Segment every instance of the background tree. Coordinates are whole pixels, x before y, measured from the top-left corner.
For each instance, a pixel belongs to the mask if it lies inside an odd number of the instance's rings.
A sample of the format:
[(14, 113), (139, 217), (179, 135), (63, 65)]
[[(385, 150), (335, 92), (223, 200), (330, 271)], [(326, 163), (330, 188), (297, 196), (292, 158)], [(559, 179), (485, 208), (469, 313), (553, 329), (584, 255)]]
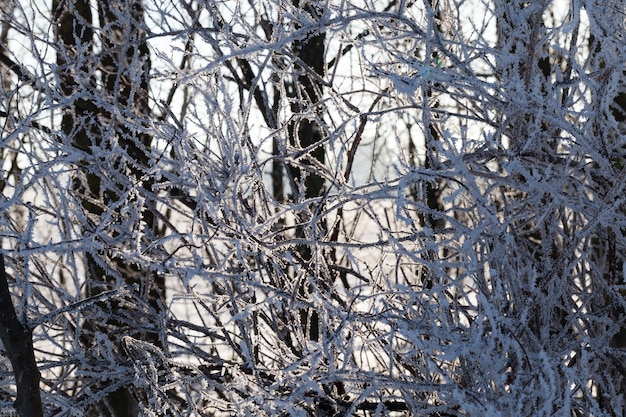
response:
[[(103, 3), (57, 0), (50, 4), (15, 2), (2, 8), (8, 34), (2, 56), (2, 191), (0, 229), (16, 316), (32, 331), (45, 415), (426, 415), (618, 416), (624, 414), (623, 183), (624, 18), (605, 19), (606, 11), (624, 17), (625, 2), (532, 2), (424, 1), (387, 3), (292, 1), (158, 2), (114, 1)], [(14, 381), (3, 373), (2, 392), (15, 396)]]

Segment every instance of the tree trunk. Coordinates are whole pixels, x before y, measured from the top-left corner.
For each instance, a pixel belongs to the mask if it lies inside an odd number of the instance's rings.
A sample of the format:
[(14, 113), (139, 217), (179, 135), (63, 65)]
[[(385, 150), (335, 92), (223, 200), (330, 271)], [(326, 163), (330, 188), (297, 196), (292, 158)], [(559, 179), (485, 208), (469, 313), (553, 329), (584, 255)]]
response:
[[(294, 150), (305, 150), (296, 164), (290, 164), (289, 169), (293, 198), (297, 201), (300, 196), (309, 199), (320, 197), (324, 194), (324, 181), (319, 168), (325, 164), (324, 131), (321, 121), (323, 110), (321, 104), (323, 85), (319, 80), (323, 78), (325, 71), (325, 36), (323, 32), (316, 32), (302, 41), (296, 41), (293, 45), (293, 52), (297, 59), (295, 83), (287, 88), (292, 97), (292, 112), (297, 115), (295, 121), (289, 125), (289, 141)], [(315, 275), (312, 265), (313, 259), (312, 239), (326, 234), (326, 226), (323, 219), (316, 216), (320, 209), (319, 204), (310, 206), (309, 218), (297, 218), (299, 225), (296, 229), (296, 238), (309, 241), (296, 247), (303, 268), (311, 271), (305, 275), (312, 279)], [(320, 341), (320, 322), (318, 312), (313, 309), (305, 309), (300, 312), (302, 324), (308, 337), (314, 341)], [(298, 8), (302, 8), (315, 20), (320, 20), (323, 11), (319, 7), (308, 2), (301, 6), (300, 0), (294, 0), (294, 5)], [(299, 293), (304, 297), (310, 291), (305, 277), (300, 284)], [(314, 229), (307, 233), (309, 227)], [(328, 285), (320, 281), (320, 285)]]
[[(137, 233), (147, 248), (158, 234), (155, 216), (156, 204), (151, 197), (152, 179), (146, 177), (152, 138), (141, 125), (149, 120), (148, 96), (150, 60), (148, 47), (143, 39), (143, 11), (139, 1), (132, 4), (121, 1), (98, 2), (98, 9), (102, 50), (98, 59), (92, 51), (92, 12), (89, 1), (53, 0), (53, 11), (57, 29), (56, 37), (60, 45), (56, 55), (61, 89), (69, 103), (62, 120), (62, 130), (77, 152), (82, 152), (83, 159), (79, 164), (78, 174), (73, 181), (74, 192), (85, 213), (85, 217), (99, 225), (99, 218), (123, 219), (124, 215), (116, 207), (131, 186), (138, 188), (143, 204), (138, 201), (132, 202), (139, 212), (140, 223), (131, 231), (123, 224), (111, 224), (104, 237), (99, 230), (95, 238), (113, 240), (122, 234)], [(121, 285), (132, 285), (140, 292), (137, 296), (149, 306), (149, 310), (128, 312), (129, 305), (112, 301), (101, 306), (108, 318), (104, 323), (98, 318), (86, 321), (81, 339), (86, 347), (91, 346), (94, 332), (102, 332), (109, 335), (122, 361), (125, 355), (120, 338), (132, 331), (132, 336), (159, 346), (161, 339), (158, 331), (164, 296), (164, 278), (137, 262), (130, 262), (106, 249), (85, 252), (87, 273), (86, 289), (89, 297)], [(130, 385), (123, 386), (107, 394), (102, 403), (96, 405), (97, 413), (114, 417), (133, 417), (138, 415), (141, 394)], [(123, 152), (112, 159), (106, 155), (118, 146)], [(146, 320), (145, 330), (138, 330), (135, 320)], [(94, 226), (86, 224), (85, 234), (94, 233)], [(102, 389), (119, 381), (102, 381)], [(93, 67), (97, 67), (98, 71), (94, 76)], [(93, 78), (100, 76), (99, 82)]]
[(32, 338), (32, 331), (18, 319), (11, 299), (4, 261), (4, 256), (0, 253), (0, 337), (8, 358), (11, 362), (17, 388), (17, 397), (14, 403), (15, 408), (21, 417), (43, 417), (43, 411), (39, 385), (40, 375), (35, 359)]

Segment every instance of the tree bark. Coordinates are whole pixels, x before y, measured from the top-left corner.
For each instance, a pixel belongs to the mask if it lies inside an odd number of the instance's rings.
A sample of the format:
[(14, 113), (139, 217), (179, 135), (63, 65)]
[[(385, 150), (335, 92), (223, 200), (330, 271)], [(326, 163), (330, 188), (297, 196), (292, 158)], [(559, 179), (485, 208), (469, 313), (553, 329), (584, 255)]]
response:
[(15, 311), (10, 294), (4, 262), (4, 257), (0, 253), (0, 337), (8, 358), (11, 362), (17, 388), (17, 398), (13, 405), (21, 417), (43, 417), (43, 411), (39, 385), (40, 379), (40, 373), (37, 367), (34, 352), (31, 329), (26, 325), (20, 322)]
[[(150, 197), (153, 181), (145, 176), (152, 138), (141, 126), (149, 116), (148, 97), (150, 58), (142, 27), (143, 23), (143, 10), (139, 1), (131, 5), (117, 1), (99, 2), (97, 7), (102, 52), (97, 56), (92, 53), (93, 31), (92, 7), (89, 1), (53, 0), (53, 11), (57, 29), (56, 37), (60, 45), (57, 52), (60, 86), (68, 100), (86, 85), (90, 90), (84, 97), (72, 101), (63, 117), (62, 128), (75, 150), (83, 156), (73, 183), (73, 190), (81, 206), (91, 218), (98, 218), (118, 209), (111, 209), (122, 197), (129, 183), (102, 180), (111, 177), (109, 172), (127, 173), (130, 184), (140, 182), (145, 206), (139, 208), (142, 232), (146, 241), (153, 240), (158, 233), (155, 214), (156, 204)], [(158, 317), (164, 296), (164, 279), (162, 275), (145, 270), (144, 266), (126, 260), (104, 250), (85, 253), (87, 273), (86, 289), (89, 296), (111, 289), (120, 278), (127, 284), (136, 284), (141, 297), (151, 308), (151, 315)], [(112, 302), (102, 307), (108, 318), (104, 321), (88, 320), (84, 324), (82, 337), (88, 347), (94, 331), (108, 333), (121, 361), (124, 356), (119, 337), (131, 328), (129, 317), (133, 316), (127, 304)], [(103, 401), (95, 405), (98, 413), (115, 417), (137, 417), (142, 394), (129, 383), (106, 395)], [(109, 166), (93, 163), (101, 156), (93, 149), (108, 149), (107, 138), (113, 136), (124, 153)], [(156, 345), (161, 345), (157, 326), (146, 325), (146, 329), (133, 329), (135, 336)], [(116, 239), (120, 234), (133, 232), (114, 225), (104, 232), (108, 239)], [(132, 123), (115, 114), (114, 109), (138, 116)], [(99, 70), (91, 74), (84, 66), (87, 61)], [(103, 377), (101, 383), (104, 388), (112, 382)], [(140, 70), (136, 75), (136, 68), (138, 58)], [(91, 99), (96, 94), (100, 100)], [(115, 212), (115, 217), (124, 217)]]
[[(325, 135), (320, 122), (323, 112), (319, 102), (322, 97), (322, 84), (319, 80), (324, 76), (325, 36), (324, 32), (317, 32), (303, 41), (296, 41), (291, 48), (298, 61), (296, 83), (291, 86), (292, 100), (292, 110), (294, 114), (314, 113), (315, 117), (311, 119), (304, 117), (289, 125), (289, 138), (291, 146), (295, 149), (309, 149), (299, 162), (289, 166), (294, 201), (302, 194), (305, 199), (313, 199), (322, 196), (324, 192), (325, 182), (316, 165), (323, 166), (325, 162), (325, 151), (323, 143)], [(320, 341), (320, 321), (318, 312), (313, 308), (300, 310), (301, 321), (306, 335), (313, 341)], [(313, 258), (312, 242), (297, 246), (297, 251), (304, 268), (309, 268)], [(294, 5), (305, 10), (315, 20), (320, 19), (323, 11), (318, 6), (294, 0)], [(298, 226), (296, 230), (296, 238), (306, 239), (305, 226)], [(317, 219), (314, 227), (320, 227), (322, 237), (326, 232), (326, 226), (323, 219)], [(301, 282), (299, 291), (304, 298), (310, 291), (306, 282)], [(300, 217), (299, 223), (305, 225), (312, 220)], [(318, 211), (316, 207), (311, 207), (311, 213)]]

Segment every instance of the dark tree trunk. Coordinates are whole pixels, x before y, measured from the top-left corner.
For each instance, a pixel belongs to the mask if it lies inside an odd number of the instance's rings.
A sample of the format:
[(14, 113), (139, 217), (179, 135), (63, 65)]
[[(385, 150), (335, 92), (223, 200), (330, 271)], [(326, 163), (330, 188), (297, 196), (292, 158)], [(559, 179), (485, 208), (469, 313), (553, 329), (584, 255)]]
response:
[(31, 329), (18, 319), (11, 298), (4, 262), (4, 256), (0, 253), (0, 337), (8, 358), (11, 362), (17, 388), (17, 397), (14, 403), (15, 408), (21, 417), (43, 417), (43, 411), (39, 385), (40, 379), (40, 374), (35, 360)]
[[(291, 181), (293, 198), (313, 199), (322, 196), (324, 192), (324, 180), (319, 169), (325, 165), (324, 129), (320, 121), (324, 111), (321, 104), (323, 85), (322, 81), (325, 71), (325, 36), (323, 32), (315, 32), (302, 41), (296, 41), (293, 45), (293, 52), (298, 61), (295, 67), (297, 74), (294, 78), (294, 84), (288, 87), (288, 91), (291, 95), (293, 113), (299, 116), (289, 126), (289, 140), (292, 148), (302, 152), (296, 163), (289, 164), (289, 173)], [(300, 226), (296, 228), (296, 238), (311, 241), (311, 232), (324, 236), (326, 232), (326, 226), (323, 218), (316, 218), (315, 213), (321, 208), (317, 205), (311, 205), (309, 218), (298, 218)], [(305, 332), (311, 340), (320, 341), (320, 324), (318, 312), (313, 309), (303, 309), (300, 314)], [(312, 242), (298, 244), (297, 251), (304, 269), (313, 270)], [(319, 6), (306, 2), (302, 6), (299, 0), (294, 0), (294, 5), (306, 11), (314, 20), (319, 20), (323, 12)], [(308, 282), (300, 282), (300, 295), (305, 297), (309, 291)], [(306, 229), (310, 227), (318, 229), (307, 233)], [(328, 283), (318, 283), (324, 286)]]
[[(78, 173), (73, 182), (74, 192), (83, 208), (87, 218), (96, 219), (106, 214), (111, 218), (123, 218), (122, 214), (112, 208), (127, 191), (128, 183), (137, 186), (143, 200), (143, 207), (138, 200), (136, 206), (140, 213), (140, 230), (129, 231), (122, 225), (111, 224), (105, 239), (115, 239), (126, 233), (140, 233), (147, 247), (158, 234), (155, 214), (156, 204), (151, 197), (152, 179), (145, 179), (152, 139), (142, 124), (149, 121), (148, 97), (150, 57), (143, 30), (143, 11), (140, 2), (107, 1), (97, 3), (102, 47), (99, 57), (92, 53), (92, 12), (89, 0), (53, 0), (53, 10), (58, 42), (57, 60), (61, 91), (68, 100), (80, 93), (65, 111), (62, 121), (63, 132), (76, 150), (83, 153), (84, 160), (79, 163)], [(93, 332), (98, 331), (109, 335), (121, 361), (125, 356), (120, 338), (126, 334), (160, 346), (159, 325), (164, 296), (164, 278), (135, 262), (124, 260), (107, 250), (85, 253), (87, 273), (87, 295), (91, 296), (116, 287), (121, 281), (138, 289), (137, 296), (149, 307), (140, 311), (128, 311), (129, 305), (111, 301), (101, 306), (108, 318), (105, 323), (99, 318), (85, 323), (82, 339), (86, 346), (90, 346)], [(114, 417), (133, 417), (138, 415), (141, 393), (131, 386), (125, 385), (108, 394), (102, 403), (96, 404), (97, 413)], [(124, 153), (116, 156), (112, 164), (102, 156), (118, 144)], [(99, 82), (88, 77), (94, 77), (92, 67), (98, 68)], [(120, 180), (111, 179), (110, 172), (118, 173)], [(102, 381), (102, 389), (116, 381)], [(87, 224), (85, 234), (94, 233)], [(141, 317), (147, 324), (138, 326)]]

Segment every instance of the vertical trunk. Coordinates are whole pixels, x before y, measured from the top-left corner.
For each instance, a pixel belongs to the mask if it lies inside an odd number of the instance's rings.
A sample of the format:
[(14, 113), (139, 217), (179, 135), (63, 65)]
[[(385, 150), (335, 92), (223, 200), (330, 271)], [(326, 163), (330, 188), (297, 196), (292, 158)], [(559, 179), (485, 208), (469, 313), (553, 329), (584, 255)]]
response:
[[(83, 157), (73, 182), (73, 190), (87, 217), (95, 224), (100, 224), (100, 218), (116, 219), (105, 230), (96, 232), (87, 224), (85, 234), (97, 233), (95, 238), (121, 242), (138, 236), (146, 248), (156, 238), (155, 204), (150, 195), (152, 182), (144, 175), (149, 163), (151, 139), (146, 127), (149, 116), (148, 101), (148, 79), (150, 60), (148, 48), (143, 38), (143, 12), (140, 2), (107, 1), (98, 3), (98, 11), (102, 51), (98, 59), (92, 52), (92, 12), (89, 0), (53, 0), (53, 11), (57, 29), (57, 63), (61, 89), (68, 102), (62, 121), (62, 130), (77, 152), (81, 152)], [(119, 286), (133, 284), (140, 290), (138, 296), (148, 305), (149, 312), (126, 311), (134, 307), (113, 302), (101, 306), (108, 319), (103, 323), (101, 318), (87, 322), (83, 330), (82, 341), (89, 347), (94, 332), (102, 332), (109, 335), (121, 359), (125, 355), (119, 338), (127, 334), (159, 345), (158, 319), (164, 295), (164, 279), (139, 263), (126, 260), (109, 250), (96, 250), (85, 253), (87, 273), (86, 280), (88, 296)], [(123, 386), (107, 394), (102, 402), (96, 405), (95, 413), (117, 417), (137, 416), (141, 394), (130, 385)], [(123, 219), (121, 200), (131, 186), (138, 189), (142, 201), (129, 202), (139, 213), (140, 225), (117, 224), (117, 219)], [(93, 67), (97, 67), (100, 78), (99, 84), (93, 79)], [(117, 381), (103, 381), (102, 389)], [(113, 159), (107, 154), (121, 148), (122, 152), (115, 151)], [(143, 330), (139, 323), (145, 320), (147, 324)]]
[[(424, 145), (425, 151), (423, 165), (426, 170), (438, 170), (440, 161), (437, 150), (438, 144), (442, 139), (437, 128), (438, 120), (431, 112), (431, 106), (434, 110), (440, 105), (436, 102), (429, 106), (433, 92), (433, 88), (440, 88), (439, 84), (435, 83), (431, 86), (429, 85), (422, 94), (422, 101), (424, 105), (422, 116), (425, 128), (424, 137)], [(440, 179), (433, 182), (425, 182), (417, 194), (424, 199), (428, 209), (428, 213), (420, 213), (418, 217), (421, 227), (432, 231), (436, 234), (445, 228), (445, 222), (442, 217), (436, 214), (445, 212), (441, 199), (445, 185)], [(429, 289), (433, 284), (432, 273), (426, 268), (421, 268), (418, 274), (418, 280), (420, 284)], [(426, 45), (427, 60), (438, 62), (441, 58), (438, 51), (429, 44)], [(447, 253), (437, 253), (429, 249), (426, 256), (429, 259), (445, 258)], [(433, 24), (432, 30), (437, 32), (437, 37), (444, 36), (440, 23)], [(414, 160), (415, 146), (412, 140), (409, 144), (409, 152), (412, 164)], [(441, 15), (440, 8), (435, 11), (433, 22), (442, 22), (444, 20)], [(429, 0), (429, 6), (433, 9), (436, 5), (437, 1)], [(441, 251), (446, 251), (445, 246)]]
[(36, 363), (32, 339), (32, 330), (19, 321), (13, 305), (6, 274), (3, 256), (0, 252), (0, 339), (12, 366), (17, 388), (17, 397), (13, 405), (21, 417), (43, 417), (43, 411), (39, 385), (40, 379), (40, 373)]
[[(439, 163), (439, 158), (437, 152), (437, 142), (442, 141), (436, 128), (437, 120), (432, 115), (428, 104), (433, 93), (430, 85), (423, 93), (422, 99), (424, 104), (423, 117), (426, 126), (425, 133), (425, 147), (424, 168), (429, 169), (438, 169)], [(442, 222), (434, 213), (444, 211), (440, 201), (441, 191), (441, 187), (437, 184), (428, 183), (424, 185), (424, 193), (427, 206), (430, 210), (428, 214), (420, 216), (420, 221), (422, 226), (436, 230), (444, 228)], [(429, 56), (425, 58), (434, 62), (440, 59), (438, 51), (429, 44), (426, 51)], [(439, 10), (436, 10), (434, 21), (441, 22), (442, 20)], [(441, 35), (442, 29), (437, 23), (433, 29)], [(429, 4), (432, 9), (438, 1), (430, 0)], [(431, 107), (436, 108), (440, 105), (435, 102)], [(440, 87), (438, 84), (434, 87)]]
[[(14, 6), (12, 0), (0, 0), (0, 57), (5, 65), (0, 65), (0, 85), (2, 97), (8, 97), (11, 86), (11, 79), (10, 72), (15, 63), (8, 60), (7, 52), (7, 42), (9, 29), (9, 25)], [(19, 173), (19, 169), (17, 165), (17, 154), (9, 149), (9, 146), (0, 150), (0, 160), (4, 161), (11, 158), (12, 164), (10, 171), (13, 174)], [(12, 112), (13, 114), (11, 100), (5, 100), (0, 109), (0, 113), (7, 113), (2, 115), (3, 118), (10, 119)], [(0, 194), (4, 189), (8, 179), (8, 175), (7, 178), (0, 178)], [(12, 127), (7, 120), (4, 125), (5, 130)]]
[[(289, 89), (292, 96), (292, 112), (301, 116), (288, 126), (290, 145), (297, 150), (307, 150), (299, 159), (298, 164), (289, 165), (289, 172), (291, 179), (293, 198), (297, 200), (299, 196), (309, 199), (322, 196), (324, 191), (324, 179), (319, 173), (319, 167), (325, 164), (325, 150), (323, 144), (324, 134), (321, 122), (323, 110), (320, 104), (323, 87), (318, 78), (324, 76), (325, 34), (317, 32), (303, 40), (294, 42), (293, 46), (294, 54), (299, 62), (296, 66), (297, 75), (294, 79), (294, 84)], [(298, 218), (299, 226), (296, 230), (296, 238), (310, 241), (299, 245), (297, 250), (304, 268), (313, 271), (312, 236), (305, 229), (309, 226), (319, 229), (313, 232), (319, 236), (325, 236), (326, 226), (321, 219), (315, 219), (319, 224), (311, 224), (311, 218)], [(319, 341), (320, 335), (319, 314), (312, 309), (301, 311), (301, 320), (308, 337), (312, 340)], [(321, 18), (322, 10), (317, 6), (305, 1), (302, 6), (299, 0), (294, 0), (294, 5), (305, 10), (315, 21)], [(309, 291), (307, 282), (301, 282), (300, 295), (305, 296)], [(310, 217), (314, 216), (314, 212), (320, 207), (311, 206)], [(310, 272), (311, 277), (316, 276)]]

